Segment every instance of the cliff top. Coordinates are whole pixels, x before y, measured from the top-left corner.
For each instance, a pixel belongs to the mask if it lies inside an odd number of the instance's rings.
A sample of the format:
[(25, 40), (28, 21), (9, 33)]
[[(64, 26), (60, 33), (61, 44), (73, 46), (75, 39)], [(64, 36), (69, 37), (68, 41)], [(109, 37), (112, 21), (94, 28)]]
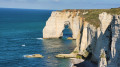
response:
[(108, 14), (115, 15), (115, 14), (120, 15), (120, 8), (113, 8), (109, 9), (65, 9), (59, 12), (71, 12), (75, 14), (77, 14), (78, 11), (80, 13), (77, 15), (86, 19), (84, 20), (95, 26), (96, 28), (100, 26), (99, 14), (103, 12), (107, 12)]

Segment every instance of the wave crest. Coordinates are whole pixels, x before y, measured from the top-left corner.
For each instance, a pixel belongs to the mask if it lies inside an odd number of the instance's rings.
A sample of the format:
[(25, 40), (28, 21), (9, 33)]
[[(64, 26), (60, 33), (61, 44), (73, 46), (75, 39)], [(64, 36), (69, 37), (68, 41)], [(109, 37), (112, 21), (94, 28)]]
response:
[(37, 38), (35, 39), (42, 40), (43, 40), (43, 38)]

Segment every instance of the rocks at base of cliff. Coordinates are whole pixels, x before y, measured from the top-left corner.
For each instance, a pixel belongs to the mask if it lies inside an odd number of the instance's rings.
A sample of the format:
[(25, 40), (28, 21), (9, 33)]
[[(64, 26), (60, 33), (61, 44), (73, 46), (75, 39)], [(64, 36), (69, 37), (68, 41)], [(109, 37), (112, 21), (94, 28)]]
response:
[(77, 66), (80, 62), (81, 63), (85, 61), (83, 59), (71, 58), (69, 59), (71, 59), (71, 63), (72, 63), (71, 67), (79, 67)]
[(72, 65), (70, 66), (73, 67), (97, 67), (97, 64), (92, 63), (92, 62), (81, 59), (71, 58)]
[(32, 58), (43, 58), (43, 56), (39, 54), (34, 54), (32, 55), (26, 55), (23, 57)]
[(74, 38), (70, 37), (66, 38), (69, 40), (74, 40)]
[(101, 49), (100, 59), (98, 67), (107, 67), (107, 62), (106, 55), (104, 49)]
[(55, 56), (58, 58), (76, 58), (76, 54), (72, 54), (74, 53), (70, 54), (59, 54)]

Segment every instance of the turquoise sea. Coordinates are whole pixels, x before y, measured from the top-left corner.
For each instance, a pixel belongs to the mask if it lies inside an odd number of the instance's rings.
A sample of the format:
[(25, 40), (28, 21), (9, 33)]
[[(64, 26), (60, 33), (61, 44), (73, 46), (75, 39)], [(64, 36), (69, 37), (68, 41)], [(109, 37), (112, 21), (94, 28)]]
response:
[[(65, 59), (55, 58), (55, 55), (62, 53), (68, 53), (72, 52), (75, 47), (75, 40), (67, 40), (66, 37), (71, 36), (71, 31), (67, 28), (63, 31), (64, 35), (65, 36), (61, 39), (53, 39), (43, 40), (42, 37), (42, 31), (46, 23), (46, 22), (50, 16), (53, 10), (42, 10), (24, 9), (14, 9), (4, 8), (0, 8), (0, 67), (70, 67), (70, 61), (69, 59)], [(24, 55), (30, 55), (33, 54), (41, 54), (45, 57), (43, 58), (25, 58)], [(47, 58), (50, 57), (49, 59)]]

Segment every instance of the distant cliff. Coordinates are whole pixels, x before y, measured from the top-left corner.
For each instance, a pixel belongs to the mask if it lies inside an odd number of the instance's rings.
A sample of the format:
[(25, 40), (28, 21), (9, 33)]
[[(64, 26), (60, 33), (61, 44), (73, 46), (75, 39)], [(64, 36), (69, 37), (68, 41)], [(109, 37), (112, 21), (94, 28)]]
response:
[(62, 30), (63, 31), (65, 27), (65, 25), (69, 25), (71, 30), (72, 30), (73, 36), (72, 36), (75, 40), (76, 38), (76, 47), (74, 51), (79, 51), (76, 53), (86, 58), (89, 58), (89, 60), (93, 61), (97, 63), (98, 63), (98, 67), (119, 67), (120, 65), (120, 14), (120, 8), (116, 8), (112, 9), (103, 9), (85, 10), (67, 10), (52, 12), (51, 16), (48, 20), (44, 29), (43, 30), (43, 38), (58, 38), (63, 36)]

